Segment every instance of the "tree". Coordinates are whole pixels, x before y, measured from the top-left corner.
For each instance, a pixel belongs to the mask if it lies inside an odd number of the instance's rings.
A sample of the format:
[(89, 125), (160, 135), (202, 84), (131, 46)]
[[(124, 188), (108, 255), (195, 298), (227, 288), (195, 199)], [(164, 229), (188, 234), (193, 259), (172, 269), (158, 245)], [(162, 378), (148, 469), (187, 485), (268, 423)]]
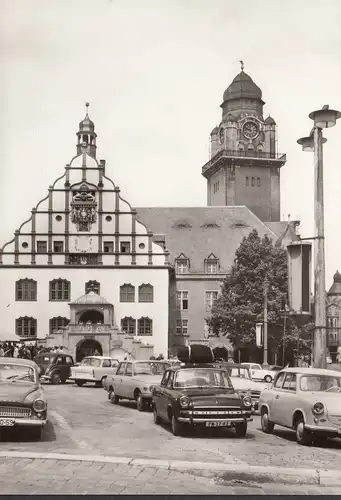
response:
[[(235, 259), (231, 269), (222, 283), (221, 293), (213, 305), (210, 318), (206, 319), (209, 327), (213, 334), (217, 335), (221, 334), (228, 336), (235, 349), (244, 349), (244, 354), (255, 358), (259, 352), (256, 347), (255, 326), (257, 321), (263, 322), (264, 302), (264, 286), (266, 278), (269, 284), (267, 293), (268, 301), (268, 346), (269, 352), (274, 351), (280, 345), (283, 334), (283, 315), (284, 306), (287, 301), (288, 280), (287, 263), (287, 251), (282, 247), (273, 245), (272, 240), (267, 236), (260, 238), (257, 231), (253, 230), (248, 237), (244, 237), (236, 253)], [(293, 343), (293, 335), (297, 337), (297, 326), (293, 318), (288, 315), (287, 322), (287, 342)]]

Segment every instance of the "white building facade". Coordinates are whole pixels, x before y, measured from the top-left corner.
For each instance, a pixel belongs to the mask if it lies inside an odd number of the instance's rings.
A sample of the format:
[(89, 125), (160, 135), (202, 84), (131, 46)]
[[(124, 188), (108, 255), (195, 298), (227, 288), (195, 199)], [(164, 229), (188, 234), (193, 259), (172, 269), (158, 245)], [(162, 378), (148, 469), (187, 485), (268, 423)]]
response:
[(121, 357), (127, 353), (139, 358), (162, 354), (167, 358), (168, 344), (168, 325), (169, 267), (167, 249), (153, 241), (153, 235), (137, 217), (137, 211), (121, 197), (119, 188), (105, 174), (105, 160), (96, 161), (96, 135), (94, 125), (86, 113), (85, 119), (79, 124), (77, 154), (65, 168), (65, 173), (49, 187), (48, 193), (31, 212), (31, 216), (15, 232), (14, 238), (3, 246), (0, 252), (0, 267), (1, 287), (0, 306), (2, 313), (1, 340), (12, 341), (31, 338), (45, 339), (49, 345), (62, 345), (77, 357), (81, 357), (81, 350), (88, 353), (95, 349), (103, 354)]

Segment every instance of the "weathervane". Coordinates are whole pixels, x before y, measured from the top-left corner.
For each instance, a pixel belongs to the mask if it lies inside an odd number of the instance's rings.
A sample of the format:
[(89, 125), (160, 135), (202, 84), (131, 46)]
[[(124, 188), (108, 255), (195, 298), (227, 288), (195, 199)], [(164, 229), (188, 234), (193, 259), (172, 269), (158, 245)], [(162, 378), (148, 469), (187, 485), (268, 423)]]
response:
[(244, 68), (244, 64), (242, 60), (238, 61), (241, 63), (241, 69), (243, 72)]
[(90, 104), (91, 103), (87, 102), (85, 103), (86, 109), (86, 113), (88, 113), (88, 108)]

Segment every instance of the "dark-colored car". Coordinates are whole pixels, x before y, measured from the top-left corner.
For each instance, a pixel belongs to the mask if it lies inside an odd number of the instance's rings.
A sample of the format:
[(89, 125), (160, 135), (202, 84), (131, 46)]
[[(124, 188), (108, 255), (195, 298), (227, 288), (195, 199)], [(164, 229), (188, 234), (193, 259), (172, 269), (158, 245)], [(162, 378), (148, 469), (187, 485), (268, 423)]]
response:
[(69, 379), (71, 375), (71, 369), (74, 365), (74, 361), (71, 355), (60, 353), (54, 353), (48, 352), (38, 354), (34, 359), (35, 363), (39, 366), (40, 370), (40, 379), (44, 381), (49, 381), (51, 384), (56, 385), (61, 383), (65, 383), (67, 379)]
[(232, 383), (227, 371), (213, 364), (183, 364), (185, 365), (171, 367), (165, 371), (160, 385), (154, 386), (152, 392), (154, 417), (154, 421), (157, 425), (161, 420), (171, 423), (173, 435), (177, 436), (182, 434), (185, 425), (208, 427), (234, 427), (238, 437), (245, 437), (247, 430), (247, 422), (252, 420), (251, 415), (252, 401), (249, 396), (241, 397), (233, 387)]

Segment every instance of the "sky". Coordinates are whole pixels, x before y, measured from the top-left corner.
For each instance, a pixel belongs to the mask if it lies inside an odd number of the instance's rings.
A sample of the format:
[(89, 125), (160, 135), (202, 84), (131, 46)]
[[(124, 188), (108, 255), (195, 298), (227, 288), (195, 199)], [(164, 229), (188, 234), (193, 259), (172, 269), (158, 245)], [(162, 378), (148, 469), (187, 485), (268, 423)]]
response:
[[(0, 4), (0, 141), (1, 155), (0, 176), (1, 242), (8, 241), (17, 227), (29, 217), (32, 209), (76, 153), (76, 133), (85, 113), (85, 102), (90, 101), (89, 116), (95, 122), (99, 157), (107, 160), (106, 172), (122, 190), (122, 196), (134, 206), (206, 206), (206, 183), (200, 169), (209, 159), (209, 135), (213, 127), (220, 123), (222, 94), (240, 70), (239, 60), (244, 60), (245, 70), (263, 91), (264, 116), (273, 115), (278, 125), (278, 152), (287, 154), (288, 161), (281, 171), (281, 218), (301, 219), (301, 237), (314, 236), (314, 188), (313, 153), (303, 153), (296, 140), (309, 134), (313, 125), (307, 114), (328, 104), (335, 109), (341, 109), (341, 2), (337, 0), (264, 0), (239, 2), (228, 0), (2, 0)], [(341, 118), (336, 126), (323, 132), (328, 140), (324, 147), (326, 262), (326, 282), (329, 289), (336, 269), (341, 270), (341, 176), (339, 147), (341, 134)]]

